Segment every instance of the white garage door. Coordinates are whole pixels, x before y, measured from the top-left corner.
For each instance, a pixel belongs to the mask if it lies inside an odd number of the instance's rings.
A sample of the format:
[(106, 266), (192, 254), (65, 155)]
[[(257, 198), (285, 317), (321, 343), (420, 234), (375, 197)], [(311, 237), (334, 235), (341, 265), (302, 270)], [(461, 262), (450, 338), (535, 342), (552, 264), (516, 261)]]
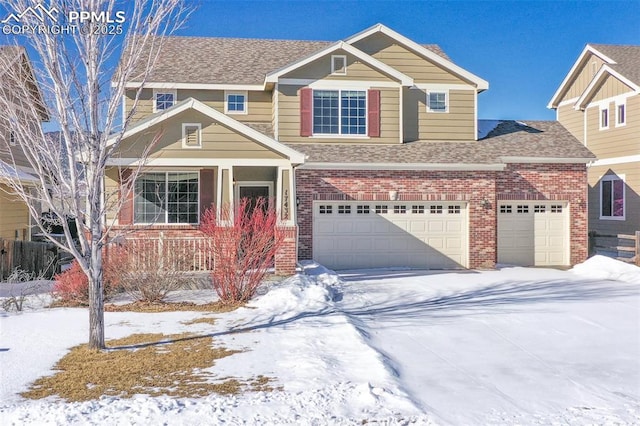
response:
[(338, 202), (316, 201), (313, 207), (313, 256), (315, 260), (333, 269), (345, 269), (395, 267), (446, 269), (466, 267), (468, 250), (467, 237), (467, 208), (465, 203), (441, 202), (361, 202), (346, 201)]
[(527, 266), (542, 266), (569, 265), (569, 215), (567, 202), (498, 201), (498, 263)]

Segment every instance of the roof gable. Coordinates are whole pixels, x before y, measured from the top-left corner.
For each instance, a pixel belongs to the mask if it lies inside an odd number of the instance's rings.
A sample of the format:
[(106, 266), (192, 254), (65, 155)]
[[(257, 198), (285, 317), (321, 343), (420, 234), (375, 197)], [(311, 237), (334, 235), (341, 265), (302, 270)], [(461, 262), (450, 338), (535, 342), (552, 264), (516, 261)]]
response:
[(369, 28), (346, 39), (345, 42), (349, 44), (353, 44), (378, 33), (382, 33), (391, 38), (409, 50), (426, 59), (438, 65), (448, 71), (475, 85), (479, 91), (487, 90), (489, 86), (488, 82), (473, 74), (465, 70), (444, 57), (389, 28), (382, 24), (377, 24)]
[[(20, 46), (0, 45), (0, 79), (11, 84), (26, 84), (29, 92), (33, 98), (32, 99), (38, 108), (38, 112), (42, 121), (48, 121), (50, 118), (46, 108), (43, 96), (39, 86), (31, 63), (24, 47)], [(11, 69), (15, 71), (16, 67), (23, 74), (19, 77), (13, 74), (7, 75)], [(19, 78), (21, 81), (14, 81)]]
[(640, 87), (619, 73), (610, 66), (608, 65), (603, 65), (591, 81), (587, 87), (575, 103), (574, 105), (574, 109), (584, 109), (597, 93), (608, 78), (614, 78), (620, 81), (624, 85), (628, 87), (630, 91), (640, 92)]
[(396, 80), (405, 86), (413, 86), (413, 79), (378, 60), (354, 47), (344, 42), (340, 41), (328, 47), (277, 70), (269, 73), (264, 81), (267, 83), (275, 83), (280, 78), (291, 72), (309, 64), (321, 58), (334, 53), (343, 51), (359, 59), (371, 67)]
[(588, 91), (593, 89), (594, 80), (602, 77), (600, 71), (605, 67), (607, 72), (629, 85), (631, 82), (631, 87), (640, 85), (640, 46), (609, 45), (595, 44), (587, 44), (554, 94), (547, 107), (553, 109), (558, 107), (561, 100), (568, 91), (580, 73), (593, 57), (600, 59), (603, 63), (584, 92), (580, 94), (580, 99)]
[[(154, 126), (162, 123), (177, 115), (189, 110), (195, 110), (209, 117), (213, 120), (254, 141), (268, 149), (285, 157), (295, 164), (300, 164), (304, 163), (304, 155), (295, 150), (236, 120), (220, 112), (193, 98), (189, 98), (162, 112), (154, 114), (140, 121), (128, 129), (123, 135), (121, 139), (126, 139), (138, 134)], [(116, 142), (115, 138), (111, 138), (110, 145)]]

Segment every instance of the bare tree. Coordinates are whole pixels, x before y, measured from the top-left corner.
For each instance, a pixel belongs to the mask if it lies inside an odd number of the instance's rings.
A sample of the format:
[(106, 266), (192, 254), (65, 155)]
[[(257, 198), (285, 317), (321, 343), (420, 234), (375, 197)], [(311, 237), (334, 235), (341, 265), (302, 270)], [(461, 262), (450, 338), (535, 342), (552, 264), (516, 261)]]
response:
[[(4, 9), (12, 12), (14, 21), (9, 28), (19, 33), (12, 41), (25, 46), (32, 57), (33, 67), (25, 59), (24, 49), (14, 48), (16, 54), (0, 54), (0, 117), (7, 129), (4, 145), (4, 156), (18, 173), (5, 173), (10, 189), (26, 203), (41, 233), (56, 246), (72, 254), (89, 279), (90, 293), (89, 348), (104, 349), (103, 250), (113, 236), (106, 215), (107, 208), (117, 213), (122, 203), (107, 201), (121, 198), (105, 192), (105, 172), (109, 159), (116, 155), (132, 114), (122, 117), (121, 103), (127, 89), (124, 83), (134, 81), (142, 83), (136, 91), (131, 111), (135, 109), (141, 92), (156, 63), (163, 38), (181, 26), (191, 11), (181, 0), (52, 0), (46, 7), (27, 0), (2, 0)], [(49, 210), (57, 218), (66, 238), (62, 241), (55, 238), (41, 220), (43, 210)], [(59, 138), (47, 137), (39, 123), (46, 115), (61, 134)], [(35, 184), (19, 178), (25, 170), (37, 178)], [(135, 171), (124, 179), (130, 190), (135, 177)], [(75, 244), (71, 233), (74, 225), (78, 231)], [(0, 136), (0, 151), (4, 144)]]

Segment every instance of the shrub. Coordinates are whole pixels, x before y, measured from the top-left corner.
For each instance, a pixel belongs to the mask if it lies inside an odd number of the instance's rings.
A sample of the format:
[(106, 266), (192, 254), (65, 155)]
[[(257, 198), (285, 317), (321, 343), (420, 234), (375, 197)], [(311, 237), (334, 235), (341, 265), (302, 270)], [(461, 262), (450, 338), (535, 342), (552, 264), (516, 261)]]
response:
[(267, 272), (274, 264), (275, 255), (282, 245), (285, 236), (278, 229), (278, 214), (274, 207), (264, 198), (253, 200), (242, 198), (234, 211), (228, 205), (220, 209), (208, 209), (203, 216), (200, 229), (209, 238), (215, 263), (211, 276), (214, 288), (222, 302), (230, 304), (243, 303), (252, 298)]
[[(65, 303), (84, 305), (89, 304), (89, 282), (88, 278), (75, 259), (69, 268), (63, 272), (54, 276), (55, 281), (52, 292), (56, 298)], [(117, 281), (109, 273), (110, 269), (108, 264), (105, 259), (103, 271), (104, 276), (103, 291), (105, 299), (109, 299), (116, 291), (117, 287)]]
[(188, 278), (188, 259), (191, 254), (183, 248), (178, 248), (171, 245), (162, 236), (158, 240), (133, 240), (117, 246), (110, 247), (107, 258), (107, 268), (111, 281), (135, 300), (148, 303), (158, 303), (163, 301), (169, 292), (179, 289)]

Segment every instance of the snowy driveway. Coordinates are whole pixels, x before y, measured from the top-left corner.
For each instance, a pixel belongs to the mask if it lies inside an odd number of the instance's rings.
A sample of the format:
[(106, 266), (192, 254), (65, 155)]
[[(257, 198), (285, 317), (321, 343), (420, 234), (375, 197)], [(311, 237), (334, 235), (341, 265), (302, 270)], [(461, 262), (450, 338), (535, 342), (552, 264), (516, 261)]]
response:
[(595, 281), (569, 272), (544, 269), (511, 268), (491, 272), (442, 274), (411, 271), (386, 272), (366, 271), (341, 274), (345, 284), (344, 299), (337, 305), (368, 338), (369, 344), (383, 355), (396, 375), (401, 389), (438, 424), (544, 424), (553, 423), (626, 424), (640, 422), (640, 285), (616, 281)]

